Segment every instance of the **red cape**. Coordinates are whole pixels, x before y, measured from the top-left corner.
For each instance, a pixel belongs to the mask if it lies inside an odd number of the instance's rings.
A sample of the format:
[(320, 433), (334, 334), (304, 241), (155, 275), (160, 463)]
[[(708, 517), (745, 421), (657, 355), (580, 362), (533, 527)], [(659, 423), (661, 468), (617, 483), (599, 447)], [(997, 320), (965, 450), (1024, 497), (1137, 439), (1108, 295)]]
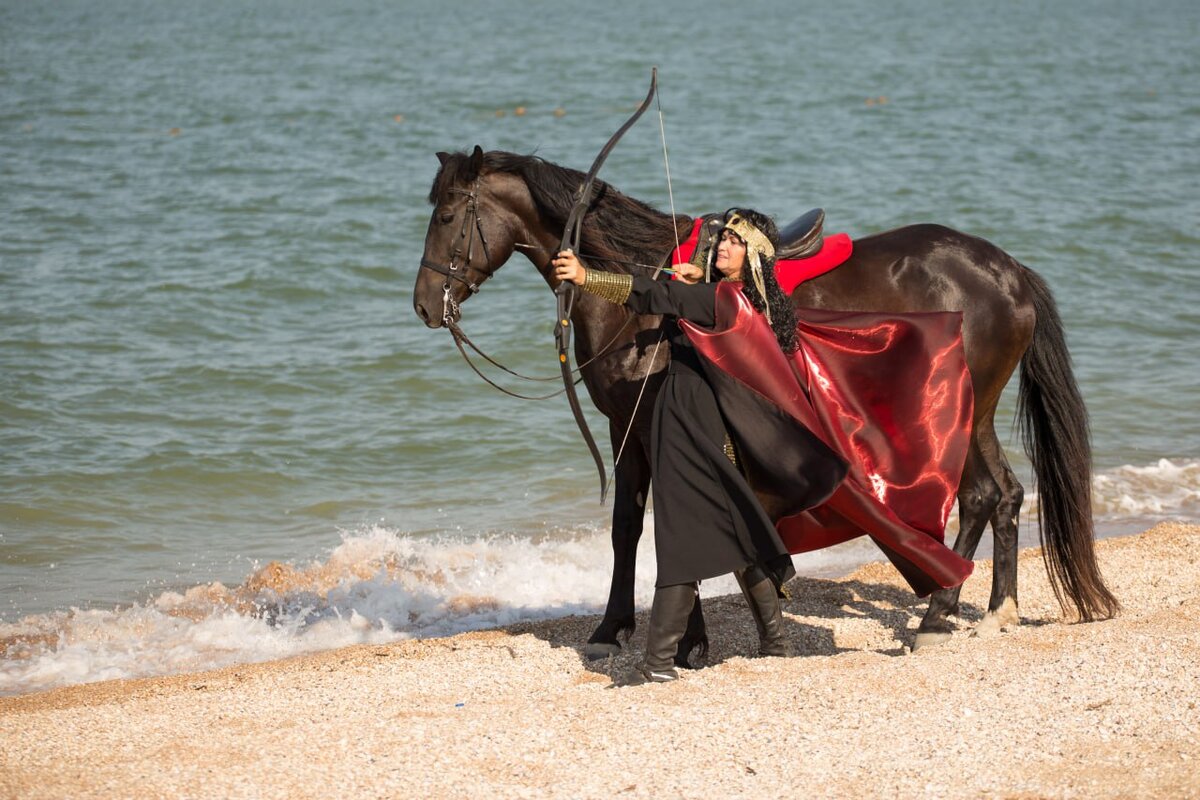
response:
[(944, 545), (944, 528), (956, 495), (970, 440), (974, 397), (962, 347), (962, 313), (878, 314), (797, 309), (799, 349), (791, 355), (783, 354), (766, 319), (754, 310), (735, 283), (721, 283), (716, 294), (716, 325), (709, 331), (682, 320), (679, 324), (704, 360), (706, 368), (721, 374), (716, 386), (730, 383), (749, 390), (807, 428), (848, 464), (847, 476), (823, 503), (776, 519), (777, 530), (791, 553), (798, 553), (828, 546), (865, 534), (871, 536), (920, 596), (959, 585), (970, 575), (974, 565)]

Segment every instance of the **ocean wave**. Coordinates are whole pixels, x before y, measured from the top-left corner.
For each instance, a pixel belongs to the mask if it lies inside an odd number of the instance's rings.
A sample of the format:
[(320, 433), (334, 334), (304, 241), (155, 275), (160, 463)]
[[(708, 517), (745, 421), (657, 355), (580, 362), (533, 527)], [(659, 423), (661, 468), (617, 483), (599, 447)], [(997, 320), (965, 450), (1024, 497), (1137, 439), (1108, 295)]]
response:
[[(342, 533), (341, 542), (326, 558), (303, 566), (272, 561), (255, 569), (237, 587), (214, 583), (163, 593), (143, 604), (116, 610), (72, 610), (28, 617), (15, 624), (0, 624), (0, 693), (21, 693), (81, 682), (175, 673), (271, 659), (354, 644), (387, 642), (417, 636), (435, 636), (529, 620), (600, 611), (605, 603), (611, 558), (607, 531), (580, 531), (536, 541), (504, 535), (478, 539), (413, 537), (378, 525)], [(640, 573), (637, 602), (646, 603), (653, 591), (653, 568)], [(651, 535), (644, 538), (643, 563), (653, 565)]]
[[(276, 561), (257, 566), (236, 586), (213, 583), (162, 593), (142, 604), (111, 610), (69, 610), (27, 617), (13, 624), (0, 624), (0, 694), (24, 693), (78, 683), (194, 671), (272, 659), (343, 646), (433, 636), (603, 610), (611, 577), (611, 544), (607, 528), (561, 530), (535, 538), (505, 535), (483, 537), (414, 535), (378, 524), (344, 532), (327, 557), (299, 565)], [(1195, 518), (1200, 510), (1200, 461), (1163, 461), (1143, 467), (1124, 466), (1094, 476), (1094, 508), (1099, 528), (1107, 521)], [(806, 575), (836, 575), (881, 556), (868, 539), (861, 538), (830, 549), (796, 556), (797, 570)], [(649, 605), (654, 587), (653, 518), (650, 514), (640, 548), (634, 601), (641, 607)], [(736, 584), (727, 577), (703, 583), (703, 596), (737, 592)], [(1031, 492), (1022, 515), (1030, 520), (1038, 498)]]
[(1101, 519), (1141, 518), (1154, 519), (1200, 519), (1200, 460), (1174, 462), (1167, 459), (1161, 459), (1154, 464), (1140, 467), (1127, 465), (1093, 476), (1093, 511)]

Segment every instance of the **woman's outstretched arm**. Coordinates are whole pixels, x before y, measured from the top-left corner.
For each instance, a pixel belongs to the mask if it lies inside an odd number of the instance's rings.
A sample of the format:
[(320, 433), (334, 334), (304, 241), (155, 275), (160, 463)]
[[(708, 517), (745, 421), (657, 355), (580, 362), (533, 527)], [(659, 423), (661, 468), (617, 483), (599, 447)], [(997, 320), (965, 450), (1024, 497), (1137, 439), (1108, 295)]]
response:
[(552, 262), (556, 278), (574, 283), (586, 291), (614, 303), (622, 304), (636, 313), (667, 315), (689, 320), (701, 326), (710, 327), (714, 324), (715, 300), (715, 284), (690, 284), (683, 281), (656, 281), (644, 276), (632, 276), (584, 268), (575, 254), (568, 250), (559, 252)]

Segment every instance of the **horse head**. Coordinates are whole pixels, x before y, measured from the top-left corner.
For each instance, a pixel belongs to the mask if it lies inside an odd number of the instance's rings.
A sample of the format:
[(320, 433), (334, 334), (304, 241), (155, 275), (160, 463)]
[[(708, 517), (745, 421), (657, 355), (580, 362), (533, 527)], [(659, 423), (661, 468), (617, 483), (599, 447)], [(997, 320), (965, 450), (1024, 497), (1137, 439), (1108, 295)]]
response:
[(480, 286), (511, 257), (521, 224), (519, 209), (515, 208), (511, 176), (487, 170), (483, 150), (477, 145), (471, 154), (438, 152), (437, 156), (441, 164), (428, 197), (433, 208), (426, 235), (424, 250), (413, 293), (414, 310), (419, 318), (430, 328), (442, 327), (446, 319), (457, 320), (461, 303), (478, 291)]

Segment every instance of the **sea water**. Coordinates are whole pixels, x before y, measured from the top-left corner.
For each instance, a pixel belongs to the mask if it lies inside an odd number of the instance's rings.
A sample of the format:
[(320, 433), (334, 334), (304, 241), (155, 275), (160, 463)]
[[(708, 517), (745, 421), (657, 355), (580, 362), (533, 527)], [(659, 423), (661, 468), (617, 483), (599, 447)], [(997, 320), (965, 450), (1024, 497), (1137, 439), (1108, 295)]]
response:
[[(787, 220), (817, 205), (827, 208), (827, 229), (861, 236), (911, 222), (939, 222), (988, 238), (1043, 275), (1055, 290), (1093, 428), (1095, 512), (1101, 535), (1137, 531), (1156, 520), (1200, 518), (1199, 200), (1200, 170), (1200, 9), (1188, 2), (937, 3), (927, 0), (738, 6), (716, 3), (453, 2), (449, 3), (61, 2), (0, 4), (0, 692), (24, 692), (70, 683), (198, 669), (360, 642), (379, 642), (603, 609), (610, 576), (609, 509), (565, 402), (524, 403), (498, 395), (466, 369), (445, 332), (425, 329), (410, 307), (439, 150), (512, 149), (583, 170), (644, 95), (652, 65), (659, 66), (660, 99), (610, 155), (601, 177), (656, 207), (692, 214), (749, 204)], [(531, 266), (517, 256), (464, 307), (465, 330), (520, 372), (554, 375), (552, 295)], [(806, 574), (832, 575), (879, 555), (864, 540), (797, 559)], [(652, 513), (639, 556), (637, 602), (649, 602), (653, 580)], [(1021, 475), (1029, 470), (1011, 429), (1011, 386), (997, 424)], [(1031, 491), (1021, 541), (1036, 544)], [(718, 580), (705, 593), (735, 590)]]

